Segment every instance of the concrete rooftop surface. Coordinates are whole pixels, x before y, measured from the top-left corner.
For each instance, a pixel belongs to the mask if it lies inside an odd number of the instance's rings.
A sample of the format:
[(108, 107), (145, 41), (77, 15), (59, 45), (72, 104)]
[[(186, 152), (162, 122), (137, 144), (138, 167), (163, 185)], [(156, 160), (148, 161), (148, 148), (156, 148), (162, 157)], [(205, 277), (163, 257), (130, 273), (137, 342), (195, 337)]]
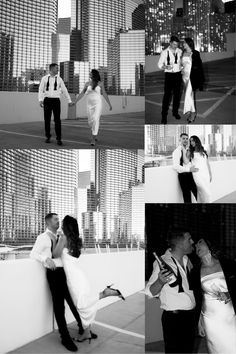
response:
[[(75, 342), (78, 347), (78, 353), (117, 353), (115, 354), (122, 353), (126, 354), (131, 353), (144, 353), (144, 334), (145, 336), (144, 319), (145, 306), (144, 301), (144, 294), (140, 293), (135, 294), (127, 297), (125, 301), (120, 300), (104, 308), (100, 309), (97, 313), (96, 320), (92, 327), (93, 332), (97, 334), (98, 338), (94, 340), (93, 339), (89, 345), (88, 341), (81, 343)], [(11, 352), (12, 354), (21, 353), (40, 354), (69, 353), (60, 342), (58, 331), (53, 332)], [(75, 337), (77, 333), (77, 323), (73, 323), (68, 326), (71, 336)]]
[[(197, 109), (198, 115), (194, 123), (195, 124), (236, 124), (235, 103), (235, 58), (230, 58), (211, 62), (203, 63), (206, 82), (206, 89), (202, 92), (197, 91), (196, 100), (197, 98)], [(146, 124), (161, 124), (161, 116), (162, 102), (164, 91), (164, 73), (160, 71), (146, 74), (145, 79), (146, 86), (145, 89), (145, 104), (146, 108), (145, 121)], [(183, 103), (184, 95), (182, 94), (180, 109), (181, 120), (176, 120), (172, 115), (172, 108), (170, 107), (167, 120), (167, 124), (187, 124), (187, 120), (183, 115)]]
[[(70, 148), (82, 149), (91, 148), (90, 142), (91, 138), (91, 129), (88, 127), (87, 118), (80, 118), (73, 120), (62, 120), (62, 139), (63, 145), (59, 147), (56, 143), (54, 127), (54, 121), (51, 122), (51, 132), (52, 136), (50, 145), (45, 143), (44, 128), (44, 120), (37, 122), (18, 123), (6, 124), (0, 124), (0, 149), (7, 149), (11, 148), (28, 149), (32, 148), (35, 149), (65, 149)], [(144, 145), (144, 136), (143, 132), (144, 120), (144, 112), (139, 112), (137, 113), (131, 113), (102, 116), (100, 120), (100, 128), (98, 136), (98, 141), (95, 147), (102, 148), (115, 148), (138, 149), (142, 149)]]

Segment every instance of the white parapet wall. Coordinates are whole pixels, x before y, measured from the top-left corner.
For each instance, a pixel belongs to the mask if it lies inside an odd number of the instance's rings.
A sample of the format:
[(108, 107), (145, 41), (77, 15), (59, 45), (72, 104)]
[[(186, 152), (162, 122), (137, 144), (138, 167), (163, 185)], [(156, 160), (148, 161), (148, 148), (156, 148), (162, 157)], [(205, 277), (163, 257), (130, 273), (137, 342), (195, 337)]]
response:
[[(36, 261), (29, 259), (19, 259), (21, 260), (0, 261), (0, 277), (1, 281), (0, 302), (0, 353), (5, 353), (11, 351), (52, 331), (53, 329), (53, 313), (50, 293), (48, 287), (44, 268)], [(139, 251), (134, 251), (100, 254), (82, 255), (80, 259), (80, 267), (86, 274), (90, 282), (93, 293), (95, 294), (103, 290), (105, 286), (114, 283), (114, 286), (122, 291), (125, 297), (140, 291), (144, 288), (144, 250)], [(108, 298), (99, 302), (100, 308), (106, 306), (112, 302), (119, 301), (117, 298)], [(70, 312), (67, 307), (67, 322), (75, 321)]]
[[(153, 167), (145, 169), (145, 203), (183, 203), (182, 192), (179, 184), (178, 177), (177, 173), (173, 170), (172, 166), (164, 166), (162, 167)], [(236, 160), (223, 160), (219, 161), (210, 161), (212, 171), (213, 179), (211, 185), (211, 202), (213, 202), (235, 191), (236, 191)]]
[[(37, 93), (19, 92), (12, 92), (0, 91), (0, 124), (2, 124), (43, 121), (43, 110), (39, 105)], [(111, 112), (105, 100), (103, 106), (103, 115), (128, 113), (133, 112), (144, 112), (145, 108), (145, 101), (143, 96), (109, 96), (113, 108)], [(84, 98), (79, 102), (78, 102), (76, 106), (68, 107), (68, 102), (62, 95), (61, 104), (61, 119), (73, 119), (81, 117), (86, 117), (86, 103)], [(74, 100), (75, 95), (71, 95), (72, 100)]]

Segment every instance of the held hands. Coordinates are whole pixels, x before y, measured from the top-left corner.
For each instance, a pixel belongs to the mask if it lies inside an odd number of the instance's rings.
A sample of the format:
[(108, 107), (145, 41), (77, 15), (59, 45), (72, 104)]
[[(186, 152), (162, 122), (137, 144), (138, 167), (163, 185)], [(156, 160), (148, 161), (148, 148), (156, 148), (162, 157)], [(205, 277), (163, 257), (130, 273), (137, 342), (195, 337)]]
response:
[(112, 109), (112, 105), (110, 103), (109, 108), (110, 112)]
[(45, 262), (45, 263), (47, 267), (48, 268), (52, 270), (55, 270), (56, 268), (56, 266), (54, 262), (51, 258), (48, 257)]
[(41, 108), (45, 107), (44, 106), (43, 101), (40, 101), (39, 103)]
[(75, 105), (76, 102), (71, 102), (67, 104), (70, 106), (70, 107)]
[(231, 300), (230, 296), (228, 292), (220, 292), (220, 291), (216, 293), (217, 299), (218, 300), (224, 302), (226, 304), (231, 301)]
[(171, 280), (170, 275), (172, 273), (167, 270), (163, 269), (164, 270), (160, 270), (158, 277), (158, 280), (161, 285), (165, 285), (167, 283)]
[(190, 168), (190, 172), (197, 172), (200, 170), (194, 166), (191, 166)]

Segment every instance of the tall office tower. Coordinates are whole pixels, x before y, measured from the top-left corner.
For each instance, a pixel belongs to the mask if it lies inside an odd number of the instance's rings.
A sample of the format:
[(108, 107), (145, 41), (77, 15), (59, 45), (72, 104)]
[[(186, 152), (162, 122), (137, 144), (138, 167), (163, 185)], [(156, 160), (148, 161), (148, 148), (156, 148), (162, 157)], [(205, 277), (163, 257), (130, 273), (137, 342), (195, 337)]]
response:
[(146, 55), (152, 55), (150, 54), (160, 53), (162, 50), (169, 42), (172, 30), (172, 21), (174, 13), (174, 0), (147, 0), (146, 3)]
[(39, 233), (43, 232), (44, 226), (44, 217), (49, 212), (56, 212), (61, 219), (67, 214), (77, 216), (77, 199), (76, 192), (78, 184), (78, 176), (77, 165), (78, 159), (76, 150), (35, 150), (0, 150), (0, 164), (1, 176), (0, 183), (1, 187), (0, 202), (0, 242), (19, 244), (26, 243), (32, 244)]
[(132, 16), (132, 29), (135, 30), (145, 30), (145, 5), (143, 4), (141, 4), (133, 11)]
[(131, 187), (127, 190), (120, 193), (119, 198), (119, 240), (124, 243), (129, 242), (138, 242), (144, 239), (144, 184), (140, 183), (135, 184), (137, 185)]
[(143, 49), (145, 45), (145, 30), (129, 30), (118, 33), (112, 42), (109, 42), (109, 49), (108, 51), (109, 55), (108, 74), (108, 85), (114, 89), (113, 93), (117, 94), (140, 95), (144, 95), (144, 75), (145, 53)]
[[(92, 68), (107, 67), (107, 44), (109, 39), (113, 39), (118, 31), (125, 28), (125, 0), (115, 0), (111, 1), (107, 0), (86, 0), (80, 1), (76, 0), (72, 0), (73, 8), (77, 6), (78, 10), (76, 13), (77, 23), (78, 23), (77, 28), (82, 30), (83, 52), (83, 60), (90, 62)], [(72, 16), (72, 28), (75, 22), (74, 16), (74, 10)]]
[(57, 28), (57, 32), (56, 34), (52, 34), (52, 62), (58, 64), (59, 66), (61, 62), (68, 61), (70, 60), (70, 31), (71, 19), (69, 18), (59, 18)]
[(78, 177), (78, 193), (77, 191), (78, 199), (78, 213), (77, 218), (79, 225), (80, 229), (81, 228), (82, 222), (82, 213), (86, 212), (88, 210), (87, 207), (88, 201), (87, 203), (88, 196), (88, 192), (87, 192), (90, 186), (90, 178), (91, 172), (89, 171), (82, 171), (84, 172), (79, 172)]
[[(97, 172), (96, 181), (97, 179), (97, 188), (99, 192), (99, 211), (103, 213), (106, 217), (106, 237), (113, 243), (117, 242), (119, 237), (119, 194), (137, 183), (137, 180), (140, 179), (140, 172), (139, 170), (144, 163), (143, 155), (137, 150), (132, 151), (130, 150), (96, 150), (95, 166), (94, 167)], [(141, 160), (142, 164), (138, 161)]]
[(227, 49), (227, 45), (226, 34), (235, 32), (235, 13), (215, 13), (210, 15), (210, 45), (211, 51), (215, 51), (217, 52), (222, 51), (226, 51)]
[[(0, 42), (1, 54), (0, 63), (4, 58), (4, 65), (0, 64), (0, 82), (4, 81), (4, 85), (1, 85), (1, 89), (15, 91), (26, 91), (28, 88), (28, 81), (40, 80), (52, 58), (51, 39), (51, 34), (56, 33), (57, 19), (57, 0), (46, 1), (42, 0), (35, 1), (21, 0), (9, 1), (5, 0), (1, 0), (0, 13)], [(6, 37), (10, 39), (10, 43), (6, 44)], [(3, 72), (7, 67), (9, 71)]]
[(183, 0), (184, 4), (184, 15), (187, 20), (186, 36), (193, 38), (195, 45), (196, 49), (202, 51), (206, 52), (211, 51), (210, 38), (210, 15), (212, 12), (212, 7), (211, 0)]
[(61, 62), (60, 65), (60, 75), (65, 83), (69, 93), (74, 93), (78, 94), (83, 89), (85, 84), (89, 79), (90, 66), (89, 62), (69, 61), (65, 61), (67, 62)]
[[(136, 9), (141, 5), (143, 5), (144, 1), (142, 0), (125, 0), (125, 28), (128, 29), (136, 29), (134, 28), (133, 27), (133, 14)], [(144, 29), (144, 25), (143, 28), (135, 28), (138, 29)], [(145, 20), (144, 19), (143, 26), (145, 22)], [(137, 17), (137, 12), (136, 15)]]

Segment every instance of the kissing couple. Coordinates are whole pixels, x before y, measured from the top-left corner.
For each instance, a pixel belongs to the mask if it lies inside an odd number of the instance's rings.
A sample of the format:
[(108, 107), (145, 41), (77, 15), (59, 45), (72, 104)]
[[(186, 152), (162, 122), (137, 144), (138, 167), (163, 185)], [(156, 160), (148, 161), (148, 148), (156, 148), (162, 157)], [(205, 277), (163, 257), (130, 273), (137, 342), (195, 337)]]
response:
[[(145, 294), (152, 298), (159, 298), (160, 307), (163, 311), (162, 316), (162, 323), (165, 349), (165, 353), (194, 353), (196, 348), (195, 340), (198, 332), (200, 336), (205, 336), (209, 353), (215, 354), (219, 353), (236, 353), (236, 262), (225, 257), (221, 253), (210, 240), (201, 238), (195, 245), (190, 233), (184, 229), (174, 229), (170, 234), (168, 239), (169, 247), (163, 255), (159, 257), (154, 253), (156, 259), (153, 265), (153, 272), (147, 284)], [(196, 253), (191, 261), (189, 257), (194, 252), (194, 248)]]
[(210, 186), (211, 181), (212, 183), (212, 173), (210, 164), (208, 159), (208, 155), (202, 144), (200, 139), (194, 135), (189, 138), (187, 133), (181, 133), (180, 138), (180, 142), (179, 146), (175, 149), (172, 155), (173, 161), (173, 169), (177, 172), (178, 176), (179, 183), (183, 194), (184, 203), (192, 203), (191, 192), (192, 192), (197, 202), (202, 203), (209, 203), (211, 195)]
[(62, 343), (68, 351), (76, 352), (78, 349), (71, 337), (68, 330), (65, 315), (65, 307), (64, 305), (65, 299), (78, 324), (79, 329), (78, 336), (75, 340), (77, 342), (90, 341), (98, 336), (91, 331), (91, 327), (96, 315), (99, 300), (112, 296), (117, 296), (125, 300), (120, 291), (109, 286), (99, 293), (95, 294), (92, 293), (89, 282), (85, 274), (80, 267), (80, 260), (82, 245), (82, 241), (79, 235), (79, 227), (76, 219), (68, 215), (63, 218), (62, 225), (62, 232), (58, 233), (59, 225), (59, 216), (55, 213), (50, 213), (45, 216), (46, 231), (38, 236), (31, 252), (30, 257), (40, 262), (46, 269), (46, 275), (52, 297), (54, 312)]

